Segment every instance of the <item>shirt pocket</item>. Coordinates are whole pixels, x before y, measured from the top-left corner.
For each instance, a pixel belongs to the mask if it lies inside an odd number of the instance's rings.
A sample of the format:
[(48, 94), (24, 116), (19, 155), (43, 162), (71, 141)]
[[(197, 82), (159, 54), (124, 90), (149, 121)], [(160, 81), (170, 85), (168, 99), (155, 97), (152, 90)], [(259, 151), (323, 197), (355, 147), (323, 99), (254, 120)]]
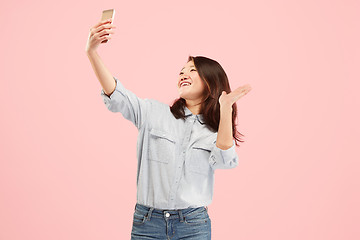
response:
[(200, 144), (198, 143), (193, 145), (191, 149), (191, 153), (189, 165), (189, 170), (192, 172), (208, 176), (211, 172), (211, 167), (209, 161), (210, 155), (213, 148), (213, 144)]
[(165, 163), (169, 163), (169, 161), (174, 161), (175, 157), (175, 142), (176, 144), (175, 138), (173, 135), (167, 132), (153, 128), (153, 129), (150, 130), (149, 135), (149, 139), (148, 158), (149, 160), (154, 161)]

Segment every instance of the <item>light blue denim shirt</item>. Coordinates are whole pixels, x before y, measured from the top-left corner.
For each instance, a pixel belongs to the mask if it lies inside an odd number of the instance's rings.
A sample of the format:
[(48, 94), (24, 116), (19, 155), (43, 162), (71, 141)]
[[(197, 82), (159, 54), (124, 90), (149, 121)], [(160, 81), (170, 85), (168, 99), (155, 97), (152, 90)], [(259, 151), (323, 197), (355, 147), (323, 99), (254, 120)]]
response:
[(137, 97), (134, 93), (125, 88), (117, 78), (113, 77), (116, 83), (116, 87), (113, 93), (108, 97), (101, 89), (101, 95), (106, 106), (112, 112), (119, 112), (136, 126), (138, 130), (137, 147), (137, 203), (150, 207), (162, 209), (181, 209), (191, 207), (207, 206), (212, 202), (214, 183), (214, 169), (226, 169), (235, 168), (238, 164), (238, 158), (235, 148), (235, 143), (233, 139), (233, 146), (225, 150), (216, 147), (217, 132), (213, 132), (207, 128), (203, 121), (202, 113), (194, 116), (186, 106), (185, 110), (186, 120), (175, 118), (170, 110), (170, 106), (157, 100)]

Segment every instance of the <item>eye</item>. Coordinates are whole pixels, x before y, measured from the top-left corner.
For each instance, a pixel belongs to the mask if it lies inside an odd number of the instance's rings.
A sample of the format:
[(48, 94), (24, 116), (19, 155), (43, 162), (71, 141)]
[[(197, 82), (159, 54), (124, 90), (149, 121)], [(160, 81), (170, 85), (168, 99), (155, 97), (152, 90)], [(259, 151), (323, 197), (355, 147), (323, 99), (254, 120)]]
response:
[[(197, 71), (195, 69), (191, 69), (190, 71), (195, 70), (193, 71)], [(183, 71), (182, 73), (181, 71), (179, 75), (183, 74)]]

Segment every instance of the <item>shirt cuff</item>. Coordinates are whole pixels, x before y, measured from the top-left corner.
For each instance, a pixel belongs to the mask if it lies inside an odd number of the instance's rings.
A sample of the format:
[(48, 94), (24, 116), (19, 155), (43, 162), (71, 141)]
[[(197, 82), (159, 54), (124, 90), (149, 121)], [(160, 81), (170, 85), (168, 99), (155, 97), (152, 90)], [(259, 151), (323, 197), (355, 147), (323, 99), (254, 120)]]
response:
[(224, 169), (228, 169), (236, 167), (238, 164), (238, 156), (235, 150), (235, 140), (233, 140), (233, 146), (225, 150), (221, 149), (215, 145), (210, 157), (210, 165), (211, 165), (213, 169), (219, 169), (217, 168)]
[(104, 99), (104, 103), (108, 103), (116, 93), (116, 91), (121, 91), (120, 87), (121, 87), (118, 81), (115, 77), (113, 77), (115, 81), (116, 85), (114, 90), (109, 96), (105, 94), (104, 90), (102, 88), (101, 91), (101, 95)]
[(215, 146), (219, 149), (220, 153), (225, 161), (227, 159), (232, 159), (234, 155), (234, 152), (236, 155), (235, 148), (235, 140), (233, 140), (233, 144), (232, 147), (229, 148), (225, 150), (223, 149), (218, 148), (215, 144)]

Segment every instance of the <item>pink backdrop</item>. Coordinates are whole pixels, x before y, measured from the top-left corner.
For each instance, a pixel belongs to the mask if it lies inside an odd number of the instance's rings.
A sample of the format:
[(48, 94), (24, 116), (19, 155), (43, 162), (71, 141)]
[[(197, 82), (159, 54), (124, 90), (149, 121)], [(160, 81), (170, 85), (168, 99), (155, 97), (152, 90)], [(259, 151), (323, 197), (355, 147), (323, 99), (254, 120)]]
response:
[(253, 90), (238, 101), (238, 130), (245, 135), (245, 143), (236, 149), (241, 162), (236, 169), (217, 170), (213, 202), (209, 207), (209, 214), (212, 220), (212, 239), (279, 240), (360, 239), (359, 153), (360, 117), (359, 81), (360, 51), (360, 2), (354, 0), (322, 1), (318, 0), (190, 1), (38, 1), (30, 1), (2, 1), (0, 5), (1, 32), (0, 129), (0, 240), (60, 240), (130, 239), (133, 209), (136, 202), (136, 148), (137, 128), (119, 114), (108, 111), (100, 96), (101, 86), (94, 73), (85, 51), (89, 28), (99, 22), (103, 9), (116, 8), (115, 33), (109, 42), (99, 46), (99, 53), (109, 70), (141, 98), (153, 98), (169, 104), (178, 96), (176, 86), (179, 72), (186, 62), (188, 55), (201, 55), (217, 60), (227, 72), (232, 90), (249, 82)]

